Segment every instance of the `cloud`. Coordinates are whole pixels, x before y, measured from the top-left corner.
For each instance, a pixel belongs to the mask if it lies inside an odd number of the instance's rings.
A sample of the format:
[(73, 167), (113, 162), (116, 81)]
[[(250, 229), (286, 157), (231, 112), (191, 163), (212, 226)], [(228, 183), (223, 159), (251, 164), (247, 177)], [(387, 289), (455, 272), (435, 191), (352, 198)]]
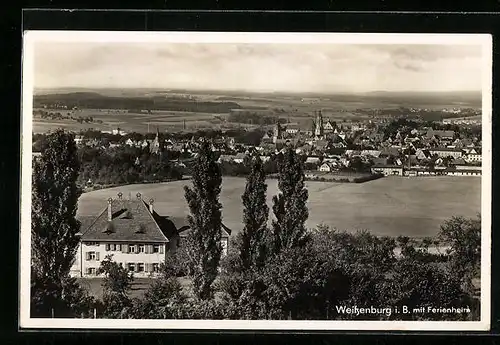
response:
[(447, 90), (459, 88), (476, 89), (481, 88), (481, 52), (478, 46), (418, 45), (288, 44), (194, 44), (108, 43), (104, 44), (86, 43), (45, 43), (35, 46), (35, 81), (37, 87), (65, 87), (72, 86), (95, 87), (137, 87), (231, 89), (334, 92), (343, 91), (402, 90)]

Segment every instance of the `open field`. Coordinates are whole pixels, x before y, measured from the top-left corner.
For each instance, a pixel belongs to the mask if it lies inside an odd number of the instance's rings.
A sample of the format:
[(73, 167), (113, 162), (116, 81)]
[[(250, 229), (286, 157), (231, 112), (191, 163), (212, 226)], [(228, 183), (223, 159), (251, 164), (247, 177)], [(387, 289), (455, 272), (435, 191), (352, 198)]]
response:
[[(314, 227), (321, 223), (334, 227), (340, 230), (354, 231), (358, 229), (365, 229), (377, 235), (422, 237), (436, 235), (442, 222), (453, 216), (474, 217), (480, 210), (480, 196), (481, 192), (480, 177), (444, 177), (417, 177), (413, 178), (387, 177), (363, 183), (306, 182), (309, 192), (309, 212), (308, 227)], [(84, 193), (80, 198), (78, 213), (82, 215), (96, 215), (105, 208), (107, 198), (116, 196), (118, 192), (134, 197), (138, 191), (146, 199), (154, 198), (155, 208), (159, 214), (173, 216), (183, 216), (189, 213), (184, 197), (183, 186), (192, 184), (187, 180), (157, 184), (141, 184), (124, 186)], [(223, 206), (223, 222), (236, 233), (242, 228), (242, 209), (241, 196), (244, 190), (245, 179), (236, 177), (224, 177), (221, 198)], [(277, 180), (268, 180), (268, 206), (272, 206), (272, 197), (277, 192)]]
[[(396, 109), (400, 107), (409, 107), (435, 109), (454, 107), (481, 108), (481, 98), (479, 94), (461, 93), (417, 93), (413, 94), (401, 93), (336, 94), (330, 95), (289, 94), (230, 92), (202, 92), (183, 90), (178, 91), (132, 90), (91, 90), (95, 95), (82, 94), (69, 97), (75, 100), (79, 97), (84, 100), (88, 97), (98, 99), (103, 109), (90, 109), (84, 108), (70, 112), (74, 115), (83, 117), (90, 116), (104, 123), (79, 124), (73, 120), (55, 121), (45, 121), (35, 118), (33, 128), (35, 132), (45, 132), (50, 129), (63, 128), (76, 131), (91, 128), (102, 130), (108, 130), (119, 125), (125, 131), (147, 132), (147, 125), (159, 126), (161, 130), (182, 129), (185, 119), (187, 129), (206, 129), (221, 125), (225, 127), (238, 124), (227, 123), (219, 119), (226, 119), (231, 109), (236, 108), (268, 109), (278, 116), (300, 123), (302, 127), (309, 128), (315, 111), (321, 109), (325, 118), (336, 121), (347, 120), (360, 120), (368, 118), (366, 114), (358, 113), (356, 109)], [(150, 114), (127, 112), (127, 102), (136, 97), (141, 98), (153, 112)], [(156, 107), (153, 99), (168, 104), (167, 98), (174, 103), (182, 99), (187, 108), (181, 106), (180, 109), (191, 109), (191, 111), (159, 110), (164, 108)], [(35, 98), (42, 97), (49, 102), (62, 102), (71, 90), (56, 95), (49, 90), (44, 92), (37, 92)], [(203, 103), (224, 104), (224, 110), (204, 107)], [(54, 109), (52, 111), (65, 114), (69, 111)], [(197, 112), (208, 109), (215, 112)], [(102, 97), (112, 97), (103, 100)]]
[[(228, 115), (213, 113), (176, 112), (158, 111), (151, 114), (139, 113), (131, 113), (115, 110), (86, 109), (69, 112), (56, 109), (42, 109), (54, 113), (60, 112), (64, 115), (70, 114), (75, 117), (92, 117), (95, 122), (87, 123), (79, 123), (74, 120), (68, 119), (59, 120), (45, 119), (38, 117), (33, 117), (33, 133), (42, 133), (59, 128), (72, 131), (77, 131), (89, 129), (102, 130), (112, 130), (118, 127), (127, 132), (139, 132), (146, 133), (150, 125), (149, 131), (155, 131), (157, 126), (160, 131), (171, 130), (182, 130), (185, 122), (186, 130), (195, 129), (204, 129), (214, 127), (214, 122), (222, 122), (215, 117), (219, 116), (223, 117)], [(102, 123), (98, 123), (99, 119)]]

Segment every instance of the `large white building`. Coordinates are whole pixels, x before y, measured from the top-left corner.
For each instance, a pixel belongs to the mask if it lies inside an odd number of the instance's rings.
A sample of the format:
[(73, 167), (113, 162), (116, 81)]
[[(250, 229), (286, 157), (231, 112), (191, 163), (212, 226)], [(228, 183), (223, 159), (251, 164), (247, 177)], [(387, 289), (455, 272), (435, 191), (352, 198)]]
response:
[[(135, 276), (142, 277), (154, 276), (159, 272), (160, 264), (165, 261), (166, 255), (169, 251), (175, 251), (189, 230), (189, 226), (184, 218), (176, 218), (161, 216), (154, 210), (153, 201), (145, 202), (139, 192), (134, 199), (125, 199), (120, 192), (117, 199), (109, 198), (106, 206), (97, 217), (87, 217), (81, 218), (82, 222), (80, 236), (81, 238), (70, 274), (76, 277), (96, 277), (102, 260), (108, 255), (112, 255), (112, 260), (133, 273)], [(223, 255), (226, 255), (230, 233), (229, 229), (223, 225), (222, 236)]]

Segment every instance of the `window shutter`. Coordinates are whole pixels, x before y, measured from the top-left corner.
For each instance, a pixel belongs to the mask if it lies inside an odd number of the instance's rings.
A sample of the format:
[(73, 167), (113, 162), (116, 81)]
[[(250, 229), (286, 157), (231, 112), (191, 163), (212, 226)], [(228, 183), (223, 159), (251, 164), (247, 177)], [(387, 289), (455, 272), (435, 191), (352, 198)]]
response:
[(147, 263), (145, 265), (145, 272), (150, 272), (151, 270), (150, 269), (150, 265), (151, 264)]
[(121, 247), (122, 252), (124, 253), (128, 253), (128, 245), (126, 244), (122, 244)]
[(163, 244), (160, 244), (159, 249), (159, 253), (162, 254), (164, 253), (164, 248)]
[(116, 249), (117, 251), (121, 251), (122, 249), (122, 245), (120, 244), (116, 244)]
[(145, 253), (148, 254), (150, 253), (149, 246), (147, 243), (145, 246)]
[(98, 252), (96, 252), (96, 260), (99, 261), (100, 259), (100, 253)]
[(106, 244), (106, 249), (104, 250), (109, 251), (110, 249), (110, 244)]
[(90, 253), (88, 252), (86, 252), (86, 260), (89, 261), (90, 259)]
[(135, 263), (134, 270), (136, 272), (140, 271), (139, 270), (139, 263)]
[(149, 247), (149, 253), (154, 253), (154, 248), (153, 250), (154, 245), (150, 244)]

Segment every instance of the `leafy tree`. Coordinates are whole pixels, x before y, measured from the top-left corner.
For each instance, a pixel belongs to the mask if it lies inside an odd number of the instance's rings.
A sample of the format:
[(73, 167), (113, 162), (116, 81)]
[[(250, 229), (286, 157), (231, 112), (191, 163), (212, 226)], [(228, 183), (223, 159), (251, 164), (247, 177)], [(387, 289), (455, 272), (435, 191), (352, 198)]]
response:
[(168, 318), (172, 319), (181, 318), (182, 314), (181, 309), (186, 300), (186, 296), (182, 292), (182, 287), (177, 278), (163, 275), (155, 280), (144, 294), (143, 298), (133, 300), (133, 305), (131, 312), (133, 318), (146, 319), (164, 319)]
[(247, 269), (253, 266), (262, 266), (265, 260), (267, 239), (268, 234), (267, 223), (269, 211), (266, 200), (267, 186), (265, 182), (266, 175), (260, 157), (255, 156), (251, 164), (251, 172), (247, 179), (245, 190), (242, 199), (244, 208), (243, 212), (244, 228), (238, 235), (238, 246), (243, 267)]
[(305, 223), (308, 217), (308, 210), (307, 206), (308, 192), (304, 185), (304, 177), (303, 164), (301, 159), (292, 148), (288, 148), (283, 154), (281, 161), (279, 163), (279, 169), (278, 186), (281, 193), (273, 197), (273, 211), (276, 218), (273, 222), (274, 252), (277, 253), (285, 248), (291, 248), (302, 245), (307, 241), (307, 237)]
[(102, 261), (97, 273), (105, 275), (102, 283), (103, 289), (103, 293), (104, 315), (109, 318), (122, 318), (126, 317), (128, 310), (131, 306), (132, 302), (129, 297), (130, 288), (134, 278), (132, 273), (112, 260), (112, 255), (107, 255), (103, 261)]
[(194, 248), (194, 267), (193, 278), (194, 292), (197, 297), (204, 300), (208, 299), (212, 297), (212, 284), (217, 275), (219, 263), (222, 251), (221, 238), (221, 209), (222, 205), (219, 201), (219, 197), (221, 190), (222, 176), (214, 154), (208, 141), (204, 141), (201, 146), (198, 156), (196, 159), (192, 177), (193, 187), (185, 186), (185, 197), (191, 213), (188, 217), (188, 221), (191, 229), (189, 236)]
[(40, 159), (33, 162), (32, 197), (31, 203), (32, 211), (31, 233), (32, 273), (32, 296), (37, 296), (32, 302), (33, 313), (39, 316), (49, 316), (52, 309), (63, 309), (69, 307), (63, 296), (64, 283), (68, 278), (79, 241), (78, 232), (81, 224), (76, 219), (77, 203), (80, 192), (76, 184), (79, 169), (74, 136), (61, 130), (58, 130), (46, 138), (47, 142), (42, 152)]
[(467, 219), (463, 217), (453, 217), (445, 222), (440, 228), (439, 236), (444, 242), (450, 246), (449, 253), (450, 269), (458, 276), (462, 278), (462, 282), (466, 285), (468, 289), (472, 291), (472, 279), (479, 273), (481, 249), (481, 220), (480, 215), (476, 218)]
[(262, 274), (262, 280), (265, 287), (263, 294), (266, 305), (267, 317), (273, 319), (327, 319), (329, 308), (346, 296), (346, 284), (344, 274), (324, 260), (320, 258), (310, 245), (302, 247), (285, 248), (275, 257), (267, 262)]

